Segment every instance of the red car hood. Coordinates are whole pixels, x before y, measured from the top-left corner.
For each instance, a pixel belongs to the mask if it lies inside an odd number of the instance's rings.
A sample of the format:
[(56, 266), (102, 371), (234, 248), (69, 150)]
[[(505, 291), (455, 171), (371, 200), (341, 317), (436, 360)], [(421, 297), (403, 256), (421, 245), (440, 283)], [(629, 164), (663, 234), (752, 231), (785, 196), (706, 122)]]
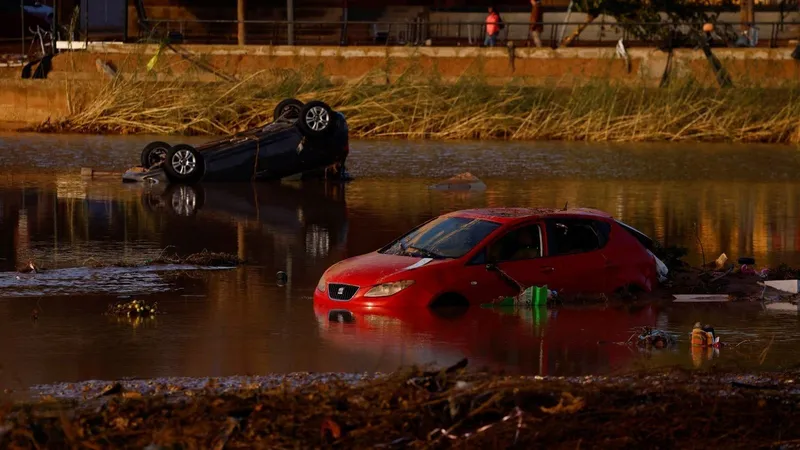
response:
[(330, 267), (324, 276), (328, 282), (339, 282), (357, 285), (361, 286), (379, 284), (389, 277), (402, 272), (408, 272), (410, 276), (421, 267), (428, 267), (442, 263), (447, 260), (435, 260), (424, 258), (390, 255), (373, 252), (342, 261)]

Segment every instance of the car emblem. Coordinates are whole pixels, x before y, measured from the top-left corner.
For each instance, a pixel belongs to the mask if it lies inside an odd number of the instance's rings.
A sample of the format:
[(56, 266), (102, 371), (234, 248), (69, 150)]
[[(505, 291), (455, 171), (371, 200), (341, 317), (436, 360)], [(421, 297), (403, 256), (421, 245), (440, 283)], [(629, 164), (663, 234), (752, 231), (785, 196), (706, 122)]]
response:
[(344, 290), (343, 286), (342, 288), (339, 288), (338, 291), (338, 295), (343, 295), (344, 291)]

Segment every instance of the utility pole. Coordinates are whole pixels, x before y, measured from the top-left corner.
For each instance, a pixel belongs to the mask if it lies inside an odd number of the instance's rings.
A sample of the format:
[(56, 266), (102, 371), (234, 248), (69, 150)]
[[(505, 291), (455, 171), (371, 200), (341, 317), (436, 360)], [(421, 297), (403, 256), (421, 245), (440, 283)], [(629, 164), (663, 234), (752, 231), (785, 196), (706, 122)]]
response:
[(21, 29), (21, 55), (26, 55), (25, 48), (25, 21), (24, 0), (20, 0), (20, 5), (21, 23), (20, 21)]
[(294, 45), (294, 0), (287, 0), (287, 6), (288, 36), (288, 45)]
[(741, 30), (746, 31), (750, 29), (754, 21), (754, 0), (741, 0), (740, 7)]
[(238, 32), (238, 45), (242, 46), (246, 45), (246, 39), (245, 16), (245, 4), (246, 0), (237, 0), (237, 10)]

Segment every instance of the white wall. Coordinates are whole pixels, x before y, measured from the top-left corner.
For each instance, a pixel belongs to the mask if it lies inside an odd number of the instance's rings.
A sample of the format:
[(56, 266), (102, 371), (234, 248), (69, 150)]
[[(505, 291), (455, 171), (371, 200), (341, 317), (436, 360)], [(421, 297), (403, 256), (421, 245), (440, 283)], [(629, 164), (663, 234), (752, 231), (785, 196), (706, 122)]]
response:
[[(474, 39), (480, 39), (483, 34), (485, 13), (453, 13), (435, 12), (430, 14), (430, 23), (450, 23), (437, 29), (442, 32), (438, 34), (436, 26), (432, 26), (432, 34), (441, 36), (454, 37), (461, 36), (466, 46), (470, 31)], [(593, 24), (583, 31), (580, 37), (580, 41), (618, 41), (622, 36), (622, 32), (614, 30), (612, 26), (616, 22), (612, 17), (601, 16), (594, 20)], [(530, 13), (507, 13), (502, 15), (504, 21), (507, 25), (505, 30), (501, 34), (502, 39), (518, 41), (527, 41), (530, 17)], [(800, 38), (800, 13), (794, 12), (783, 20), (788, 24), (778, 36), (783, 39)], [(779, 12), (756, 12), (755, 22), (777, 22), (781, 19)], [(740, 21), (739, 12), (721, 13), (719, 21), (738, 25)], [(543, 22), (556, 22), (563, 23), (566, 17), (566, 13), (545, 13)], [(572, 13), (569, 18), (569, 23), (583, 22), (587, 16), (583, 13)], [(760, 40), (770, 39), (771, 26), (767, 25), (760, 28)], [(554, 26), (545, 25), (542, 34), (542, 39), (549, 39)], [(571, 25), (566, 27), (565, 36), (569, 35), (577, 26)], [(556, 31), (556, 38), (560, 34), (564, 26), (557, 26)], [(458, 22), (463, 24), (470, 23), (475, 25), (462, 25), (459, 29)], [(598, 25), (607, 24), (603, 29)]]

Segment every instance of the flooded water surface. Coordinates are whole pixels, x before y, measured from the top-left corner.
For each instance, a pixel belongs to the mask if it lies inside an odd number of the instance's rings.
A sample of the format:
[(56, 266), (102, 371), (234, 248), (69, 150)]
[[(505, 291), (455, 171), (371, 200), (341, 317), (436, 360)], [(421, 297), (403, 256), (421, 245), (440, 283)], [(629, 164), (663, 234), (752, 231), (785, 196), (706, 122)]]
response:
[[(439, 314), (426, 310), (369, 311), (360, 313), (355, 324), (330, 323), (326, 311), (315, 309), (310, 298), (322, 272), (334, 262), (378, 248), (410, 228), (438, 214), (469, 207), (524, 206), (588, 206), (603, 209), (665, 243), (689, 247), (694, 264), (726, 252), (729, 257), (753, 256), (759, 265), (800, 264), (800, 230), (798, 226), (800, 153), (792, 147), (708, 145), (589, 145), (574, 143), (421, 143), (383, 141), (353, 142), (348, 169), (357, 179), (348, 185), (312, 183), (202, 185), (196, 187), (123, 185), (118, 177), (90, 180), (79, 177), (80, 166), (120, 171), (136, 163), (140, 148), (154, 137), (0, 135), (0, 388), (18, 389), (40, 383), (133, 377), (246, 375), (301, 371), (389, 371), (408, 364), (449, 364), (467, 356), (472, 364), (528, 374), (557, 375), (605, 374), (670, 365), (782, 368), (800, 365), (800, 320), (797, 311), (769, 312), (757, 304), (687, 306), (575, 307), (535, 310), (470, 310)], [(184, 255), (205, 250), (235, 254), (250, 262), (231, 270), (86, 268), (97, 262), (144, 261), (157, 258), (166, 248)], [(680, 335), (681, 344), (673, 351), (642, 352), (610, 342), (625, 341), (641, 326), (657, 327)], [(108, 305), (124, 297), (157, 301), (164, 314), (147, 321), (103, 316)], [(695, 321), (710, 322), (730, 346), (710, 355), (690, 353), (687, 336)], [(467, 171), (483, 178), (486, 192), (440, 192), (427, 189), (436, 180)], [(32, 259), (48, 270), (39, 274), (19, 274), (17, 269)], [(277, 284), (277, 271), (288, 272), (287, 285)], [(204, 140), (166, 138), (171, 144)]]

